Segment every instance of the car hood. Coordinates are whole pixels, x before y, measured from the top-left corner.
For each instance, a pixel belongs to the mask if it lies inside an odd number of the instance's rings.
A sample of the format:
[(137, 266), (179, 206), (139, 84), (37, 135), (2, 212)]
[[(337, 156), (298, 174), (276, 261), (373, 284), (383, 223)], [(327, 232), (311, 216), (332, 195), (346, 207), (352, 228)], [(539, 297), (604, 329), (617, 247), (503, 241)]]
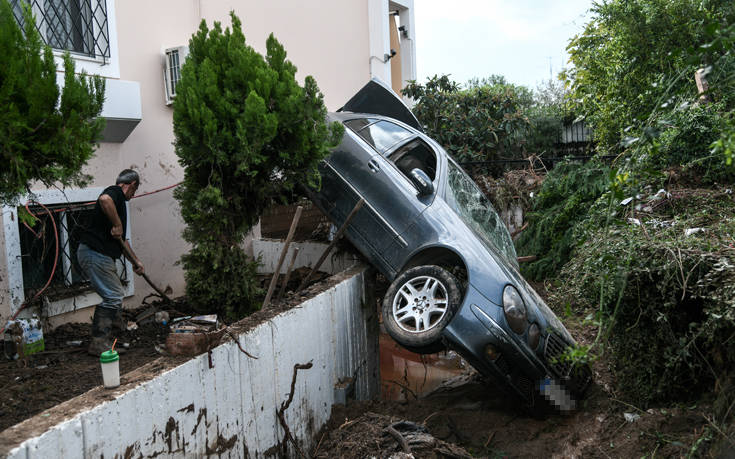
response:
[[(553, 328), (571, 344), (577, 343), (555, 313), (551, 310), (543, 299), (520, 273), (518, 266), (508, 262), (502, 255), (482, 238), (477, 237), (476, 241), (484, 250), (484, 255), (474, 259), (475, 263), (484, 259), (486, 268), (497, 269), (503, 275), (494, 274), (497, 280), (505, 278), (505, 282), (500, 281), (500, 285), (488, 281), (489, 276), (476, 267), (470, 266), (470, 282), (476, 290), (497, 306), (502, 308), (502, 289), (507, 282), (513, 285), (519, 292), (534, 316), (539, 315), (543, 317), (545, 322)], [(499, 285), (497, 291), (488, 292), (489, 285)], [(483, 254), (482, 250), (475, 249), (475, 254)]]
[(374, 77), (349, 100), (338, 112), (346, 111), (356, 113), (372, 114), (379, 115), (395, 119), (404, 123), (414, 128), (419, 131), (423, 132), (421, 125), (415, 116), (399, 96), (385, 83), (379, 79)]

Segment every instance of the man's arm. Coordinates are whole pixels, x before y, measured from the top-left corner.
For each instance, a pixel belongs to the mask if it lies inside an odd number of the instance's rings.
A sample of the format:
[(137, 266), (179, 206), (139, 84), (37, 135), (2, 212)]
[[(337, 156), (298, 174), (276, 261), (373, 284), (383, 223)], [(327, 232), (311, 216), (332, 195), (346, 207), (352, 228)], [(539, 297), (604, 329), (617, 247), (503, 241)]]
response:
[(128, 259), (133, 263), (134, 267), (134, 272), (139, 275), (142, 275), (145, 271), (143, 264), (140, 261), (137, 256), (132, 249), (127, 240), (123, 241), (124, 248), (123, 252)]
[(112, 224), (111, 234), (114, 239), (121, 239), (123, 232), (122, 223), (117, 212), (114, 201), (113, 201), (112, 197), (106, 194), (102, 194), (99, 198), (99, 202), (102, 210)]
[(123, 229), (121, 221), (117, 212), (113, 199), (108, 194), (102, 194), (99, 198), (100, 205), (103, 212), (112, 223), (111, 236), (121, 242), (123, 246), (123, 253), (127, 259), (133, 263), (135, 273), (141, 275), (145, 272), (143, 265), (137, 257), (127, 241), (122, 240)]

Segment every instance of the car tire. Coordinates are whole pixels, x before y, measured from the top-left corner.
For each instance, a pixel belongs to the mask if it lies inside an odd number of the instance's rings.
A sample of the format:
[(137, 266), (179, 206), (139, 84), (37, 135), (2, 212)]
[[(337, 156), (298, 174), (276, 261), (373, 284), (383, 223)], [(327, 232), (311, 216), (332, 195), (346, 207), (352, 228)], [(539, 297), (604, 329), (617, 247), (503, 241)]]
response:
[(445, 349), (441, 339), (441, 333), (452, 318), (459, 306), (462, 296), (458, 282), (452, 274), (439, 266), (431, 265), (424, 265), (409, 269), (400, 274), (390, 285), (383, 299), (382, 308), (383, 323), (389, 335), (398, 343), (411, 351), (424, 354), (437, 352)]

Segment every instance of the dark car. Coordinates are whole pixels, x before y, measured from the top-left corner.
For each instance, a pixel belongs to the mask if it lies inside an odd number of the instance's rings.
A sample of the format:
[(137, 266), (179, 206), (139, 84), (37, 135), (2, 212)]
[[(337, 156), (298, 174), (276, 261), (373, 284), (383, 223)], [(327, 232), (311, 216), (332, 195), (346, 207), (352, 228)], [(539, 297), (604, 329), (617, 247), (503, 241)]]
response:
[(431, 353), (448, 348), (455, 350), (481, 373), (500, 382), (531, 406), (538, 402), (540, 393), (563, 410), (571, 409), (591, 382), (591, 374), (587, 365), (575, 366), (562, 356), (575, 342), (561, 322), (520, 274), (514, 246), (507, 228), (488, 200), (473, 181), (439, 144), (423, 134), (420, 123), (396, 94), (380, 80), (373, 79), (340, 110), (329, 115), (331, 120), (341, 122), (346, 128), (341, 143), (320, 166), (322, 180), (320, 190), (309, 190), (311, 200), (338, 226), (342, 225), (360, 199), (365, 201), (350, 221), (345, 234), (357, 249), (391, 282), (382, 304), (383, 322), (390, 336), (402, 346), (419, 353)]

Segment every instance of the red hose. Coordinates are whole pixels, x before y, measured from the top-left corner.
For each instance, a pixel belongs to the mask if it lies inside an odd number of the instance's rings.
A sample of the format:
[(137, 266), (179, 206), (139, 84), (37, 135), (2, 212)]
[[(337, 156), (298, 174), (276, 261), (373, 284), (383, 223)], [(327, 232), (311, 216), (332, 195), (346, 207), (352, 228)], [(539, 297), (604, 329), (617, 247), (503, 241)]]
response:
[[(40, 206), (44, 209), (50, 218), (54, 230), (55, 242), (55, 255), (52, 270), (49, 278), (43, 288), (36, 293), (30, 301), (25, 301), (15, 313), (10, 320), (11, 321), (15, 320), (21, 311), (29, 304), (36, 300), (49, 286), (55, 274), (58, 262), (59, 250), (59, 239), (58, 232), (55, 221), (51, 212), (47, 207), (40, 203), (34, 201), (30, 201)], [(38, 219), (37, 216), (30, 211), (29, 206), (30, 202), (25, 204), (25, 208), (34, 218)], [(7, 326), (7, 321), (0, 331), (0, 334), (4, 333)], [(31, 229), (31, 230), (37, 239), (40, 236)], [(30, 228), (26, 223), (26, 227)]]

